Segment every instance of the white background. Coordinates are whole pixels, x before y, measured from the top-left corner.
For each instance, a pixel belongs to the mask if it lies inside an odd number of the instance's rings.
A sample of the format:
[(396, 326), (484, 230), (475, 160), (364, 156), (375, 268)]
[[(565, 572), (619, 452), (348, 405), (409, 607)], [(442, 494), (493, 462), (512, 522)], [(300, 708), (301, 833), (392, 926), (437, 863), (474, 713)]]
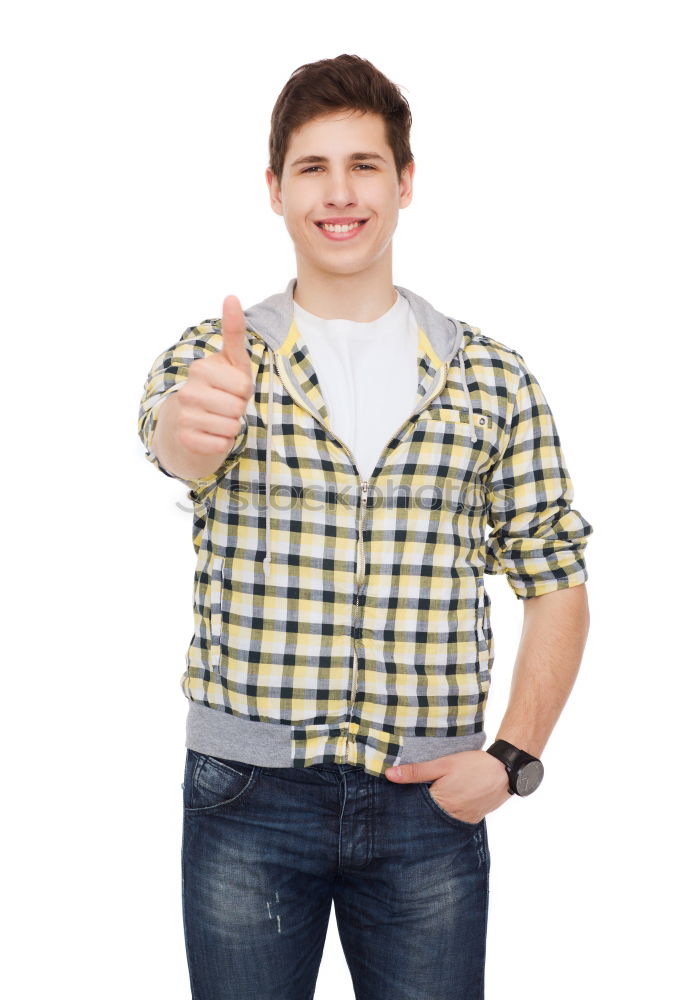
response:
[[(295, 272), (292, 246), (281, 218), (270, 210), (265, 180), (270, 111), (289, 74), (301, 64), (349, 52), (368, 58), (404, 90), (413, 112), (414, 200), (401, 214), (394, 242), (394, 281), (522, 353), (552, 405), (575, 492), (575, 504), (595, 527), (587, 550), (592, 628), (578, 683), (544, 753), (546, 780), (532, 799), (510, 801), (488, 817), (492, 864), (486, 1000), (687, 997), (687, 652), (687, 286), (688, 274), (687, 35), (681, 3), (546, 2), (325, 4), (131, 3), (64, 3), (25, 3), (4, 17), (0, 70), (3, 87), (3, 390), (6, 617), (3, 663), (3, 907), (10, 922), (2, 973), (5, 996), (188, 1000), (189, 990), (181, 918), (179, 864), (186, 702), (179, 686), (192, 625), (193, 548), (184, 487), (147, 463), (136, 430), (139, 399), (150, 363), (190, 325), (219, 314), (224, 294), (237, 294), (245, 308), (284, 287)], [(486, 730), (493, 740), (505, 706), (523, 610), (503, 577), (490, 577), (497, 653)], [(316, 1000), (354, 995), (332, 917)]]

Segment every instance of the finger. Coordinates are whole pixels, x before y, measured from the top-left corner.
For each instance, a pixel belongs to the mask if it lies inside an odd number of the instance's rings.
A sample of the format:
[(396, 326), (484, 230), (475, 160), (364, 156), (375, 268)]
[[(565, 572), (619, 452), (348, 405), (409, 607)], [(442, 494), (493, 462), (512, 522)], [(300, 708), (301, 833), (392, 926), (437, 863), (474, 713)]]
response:
[[(192, 385), (186, 395), (186, 399), (189, 409), (194, 411), (194, 418), (197, 419), (200, 413), (216, 414), (225, 417), (238, 417), (246, 411), (246, 396), (238, 391), (234, 384), (233, 380), (227, 380), (216, 376), (216, 381), (202, 384), (202, 388), (198, 389)], [(221, 368), (220, 375), (225, 374)]]
[(443, 773), (438, 766), (438, 762), (435, 760), (425, 762), (413, 763), (387, 768), (385, 772), (386, 777), (400, 783), (405, 782), (416, 782), (429, 781), (439, 777)]
[[(219, 355), (215, 354), (192, 362), (189, 372), (189, 388), (186, 394), (188, 399), (202, 408), (217, 412), (226, 412), (220, 397), (213, 392), (209, 393), (209, 387), (213, 390), (219, 390), (223, 395), (230, 394), (238, 397), (246, 403), (253, 395), (255, 387), (252, 372), (235, 366), (231, 363), (217, 364), (216, 360)], [(219, 410), (213, 401), (221, 407)], [(221, 350), (221, 357), (226, 357)]]
[(250, 374), (251, 368), (245, 342), (246, 325), (243, 312), (238, 297), (230, 295), (225, 298), (223, 304), (222, 328), (223, 340), (223, 352), (228, 361), (234, 366), (238, 367)]
[(179, 427), (180, 433), (190, 431), (231, 438), (236, 436), (241, 428), (240, 415), (222, 415), (210, 412), (196, 413), (194, 419), (188, 426), (181, 422)]
[(235, 433), (230, 437), (216, 435), (200, 431), (188, 430), (190, 431), (181, 431), (179, 437), (181, 442), (187, 449), (196, 454), (206, 455), (227, 454), (237, 435)]

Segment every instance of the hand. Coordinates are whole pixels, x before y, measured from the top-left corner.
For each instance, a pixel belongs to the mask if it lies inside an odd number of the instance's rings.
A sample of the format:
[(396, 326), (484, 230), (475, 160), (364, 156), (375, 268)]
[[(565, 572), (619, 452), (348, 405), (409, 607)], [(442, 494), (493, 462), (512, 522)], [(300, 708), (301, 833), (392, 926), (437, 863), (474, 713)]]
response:
[(223, 349), (191, 363), (187, 382), (174, 394), (177, 398), (177, 412), (176, 431), (179, 444), (192, 454), (203, 455), (228, 454), (241, 427), (240, 419), (255, 391), (250, 361), (245, 344), (245, 322), (239, 299), (235, 296), (226, 296), (223, 305), (222, 325)]
[[(460, 820), (470, 823), (479, 823), (489, 811), (493, 811), (510, 798), (507, 772), (503, 763), (483, 750), (473, 751), (463, 751), (424, 762), (401, 765), (397, 768), (388, 768), (385, 773), (390, 780), (401, 783), (410, 782), (432, 781), (429, 791), (433, 799), (446, 811)], [(400, 777), (394, 773), (399, 770)]]

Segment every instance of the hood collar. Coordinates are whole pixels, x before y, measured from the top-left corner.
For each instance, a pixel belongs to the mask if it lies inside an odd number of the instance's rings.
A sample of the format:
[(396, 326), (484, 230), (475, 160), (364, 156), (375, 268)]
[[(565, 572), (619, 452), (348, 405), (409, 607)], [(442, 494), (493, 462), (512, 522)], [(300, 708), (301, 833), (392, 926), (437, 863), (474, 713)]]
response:
[[(408, 301), (418, 324), (424, 329), (434, 350), (441, 361), (449, 363), (460, 347), (464, 347), (471, 336), (471, 328), (466, 324), (444, 315), (434, 308), (427, 300), (402, 286), (394, 285), (395, 289)], [(277, 293), (250, 307), (244, 314), (248, 329), (258, 333), (274, 351), (279, 351), (288, 338), (294, 315), (294, 291), (298, 278), (292, 278), (282, 293)]]

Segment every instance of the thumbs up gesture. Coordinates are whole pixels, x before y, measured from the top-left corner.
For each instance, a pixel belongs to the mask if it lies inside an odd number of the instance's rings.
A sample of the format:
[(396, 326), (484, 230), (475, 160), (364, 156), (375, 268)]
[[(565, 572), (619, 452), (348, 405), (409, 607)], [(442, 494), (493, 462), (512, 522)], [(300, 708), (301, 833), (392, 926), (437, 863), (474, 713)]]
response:
[(245, 344), (245, 320), (238, 297), (230, 295), (224, 298), (222, 320), (223, 345), (221, 350), (191, 363), (187, 382), (175, 394), (177, 408), (176, 431), (177, 443), (191, 455), (206, 456), (224, 456), (232, 447), (241, 427), (240, 420), (255, 390), (249, 358)]

